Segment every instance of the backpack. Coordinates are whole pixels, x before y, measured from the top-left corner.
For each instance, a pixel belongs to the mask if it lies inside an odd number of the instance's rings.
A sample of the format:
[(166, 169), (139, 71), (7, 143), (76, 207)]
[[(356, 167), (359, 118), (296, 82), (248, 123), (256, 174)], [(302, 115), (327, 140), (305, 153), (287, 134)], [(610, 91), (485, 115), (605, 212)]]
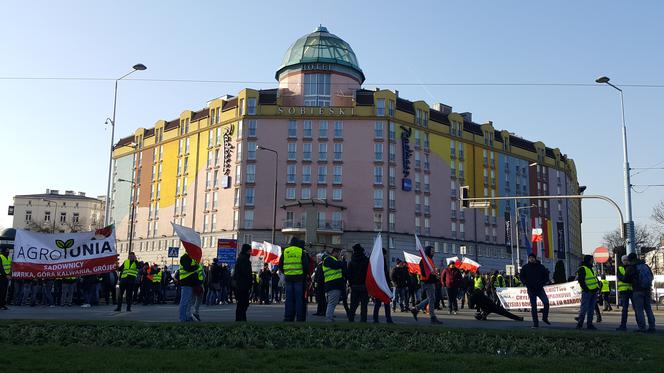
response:
[(654, 279), (653, 274), (650, 268), (644, 263), (636, 264), (637, 275), (638, 273), (637, 280), (637, 287), (644, 289), (649, 289), (652, 285)]

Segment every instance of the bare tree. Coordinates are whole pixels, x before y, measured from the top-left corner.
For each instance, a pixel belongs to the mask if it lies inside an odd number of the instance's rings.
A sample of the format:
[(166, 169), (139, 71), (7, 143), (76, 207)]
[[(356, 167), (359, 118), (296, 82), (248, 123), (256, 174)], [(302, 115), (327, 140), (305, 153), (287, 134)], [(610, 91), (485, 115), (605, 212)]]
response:
[[(656, 245), (657, 240), (656, 235), (653, 231), (652, 228), (646, 225), (636, 224), (635, 227), (635, 247), (652, 247)], [(603, 237), (603, 243), (610, 249), (615, 252), (624, 252), (626, 242), (620, 235), (620, 231), (616, 229), (607, 233)]]
[(53, 233), (53, 228), (52, 223), (43, 221), (39, 222), (34, 222), (36, 221), (32, 220), (28, 222), (27, 221), (25, 230), (41, 233)]
[(663, 200), (653, 207), (652, 218), (658, 224), (660, 229), (664, 231), (664, 200)]

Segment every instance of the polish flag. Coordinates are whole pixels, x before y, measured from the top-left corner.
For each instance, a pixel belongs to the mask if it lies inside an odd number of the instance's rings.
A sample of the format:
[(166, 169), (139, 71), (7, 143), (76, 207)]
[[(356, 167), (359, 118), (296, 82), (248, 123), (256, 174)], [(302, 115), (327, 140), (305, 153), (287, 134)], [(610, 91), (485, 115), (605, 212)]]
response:
[(200, 263), (202, 257), (201, 240), (199, 233), (197, 233), (194, 229), (172, 223), (171, 223), (175, 232), (180, 239), (187, 253), (191, 258)]
[(455, 266), (459, 267), (461, 263), (461, 262), (457, 256), (453, 256), (455, 257), (446, 258), (446, 264), (449, 266), (450, 263), (454, 263), (455, 265)]
[(259, 242), (253, 241), (251, 243), (251, 256), (263, 256), (263, 257), (267, 256), (267, 254), (264, 247), (264, 244)]
[(421, 276), (420, 263), (422, 259), (421, 257), (416, 255), (410, 254), (404, 251), (404, 256), (407, 266), (409, 273), (420, 274)]
[(543, 230), (540, 228), (533, 228), (532, 231), (532, 242), (539, 242), (543, 241)]
[(459, 267), (460, 269), (467, 270), (473, 272), (473, 273), (478, 271), (481, 266), (480, 264), (466, 257), (464, 257), (461, 262), (461, 264)]
[(281, 246), (277, 245), (264, 241), (262, 245), (265, 251), (264, 262), (270, 264), (274, 265), (278, 265), (282, 253)]
[(383, 303), (388, 304), (394, 296), (391, 289), (388, 285), (385, 272), (385, 263), (383, 254), (381, 234), (379, 234), (375, 240), (370, 259), (370, 264), (367, 270), (366, 281), (366, 287), (369, 295), (378, 299)]
[(415, 236), (416, 242), (416, 247), (420, 254), (424, 262), (424, 269), (426, 273), (422, 273), (420, 274), (424, 277), (422, 278), (427, 278), (432, 274), (430, 273), (435, 273), (435, 267), (433, 263), (430, 258), (426, 255), (424, 249), (421, 244), (419, 239), (416, 234)]

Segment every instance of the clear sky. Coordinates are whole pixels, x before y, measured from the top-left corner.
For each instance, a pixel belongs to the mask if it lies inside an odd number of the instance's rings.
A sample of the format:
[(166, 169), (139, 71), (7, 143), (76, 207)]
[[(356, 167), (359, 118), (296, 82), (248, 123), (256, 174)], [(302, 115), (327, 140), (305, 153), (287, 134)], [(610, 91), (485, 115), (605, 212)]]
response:
[[(237, 81), (246, 83), (194, 83), (129, 80), (119, 82), (116, 139), (132, 134), (136, 127), (151, 127), (159, 119), (172, 120), (186, 109), (200, 110), (208, 100), (226, 94), (235, 94), (242, 88), (275, 88), (274, 74), (289, 44), (321, 24), (352, 45), (367, 79), (365, 88), (397, 89), (404, 98), (446, 103), (459, 112), (472, 111), (475, 122), (493, 121), (496, 129), (506, 129), (564, 152), (576, 161), (580, 183), (588, 187), (586, 194), (604, 194), (624, 205), (619, 93), (606, 86), (496, 86), (491, 83), (593, 83), (596, 76), (609, 75), (615, 84), (664, 85), (664, 1), (454, 1), (331, 1), (319, 3), (308, 1), (188, 1), (25, 1), (4, 0), (0, 5), (0, 77), (51, 78), (68, 77), (109, 79), (93, 81), (0, 79), (0, 112), (2, 181), (0, 185), (0, 226), (12, 226), (6, 209), (15, 194), (43, 193), (46, 188), (82, 191), (94, 196), (106, 193), (110, 132), (103, 122), (112, 115), (113, 81), (141, 62), (149, 69), (132, 75), (132, 79), (179, 79)], [(662, 115), (656, 109), (664, 103), (664, 88), (624, 87), (631, 165), (635, 167), (664, 166)], [(615, 212), (603, 202), (583, 202), (584, 251), (589, 251), (600, 244), (603, 233), (618, 226)], [(652, 206), (664, 197), (664, 187), (637, 187), (633, 197), (635, 222), (649, 224)], [(634, 177), (633, 184), (664, 184), (664, 171), (646, 171)], [(439, 83), (463, 83), (467, 85), (443, 85)]]

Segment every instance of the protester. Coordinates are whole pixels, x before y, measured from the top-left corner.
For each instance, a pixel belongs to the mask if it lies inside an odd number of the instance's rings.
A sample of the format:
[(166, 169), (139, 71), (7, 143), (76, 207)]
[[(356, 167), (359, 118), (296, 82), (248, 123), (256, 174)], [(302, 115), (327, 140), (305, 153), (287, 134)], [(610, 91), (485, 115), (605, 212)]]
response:
[(270, 273), (271, 277), (270, 279), (271, 285), (271, 294), (270, 303), (281, 303), (281, 298), (280, 277), (277, 268), (273, 268)]
[(345, 293), (346, 282), (343, 276), (344, 264), (343, 262), (339, 260), (341, 252), (340, 248), (334, 247), (329, 255), (324, 256), (323, 261), (323, 269), (325, 280), (325, 288), (327, 304), (326, 315), (326, 320), (329, 322), (334, 322), (334, 313), (336, 306), (341, 300), (342, 295)]
[[(381, 300), (375, 297), (374, 298), (373, 323), (379, 323), (379, 313), (380, 309), (383, 304)], [(391, 288), (392, 284), (390, 280), (388, 267), (387, 262), (387, 250), (384, 248), (382, 248), (383, 253), (384, 269), (385, 277), (388, 287)], [(389, 303), (384, 303), (384, 307), (386, 320), (386, 323), (390, 324), (394, 323), (391, 316), (390, 304)]]
[(317, 264), (314, 270), (313, 281), (314, 290), (317, 307), (317, 311), (312, 315), (317, 316), (325, 316), (325, 313), (327, 306), (325, 297), (324, 274), (322, 267), (322, 262), (323, 254), (319, 253), (317, 256)]
[(180, 258), (179, 280), (181, 289), (181, 294), (179, 308), (179, 318), (180, 322), (184, 322), (193, 321), (191, 309), (194, 304), (193, 293), (195, 288), (200, 285), (199, 275), (198, 277), (199, 263), (186, 252)]
[(601, 277), (601, 294), (603, 302), (603, 311), (612, 311), (612, 307), (610, 303), (609, 297), (610, 293), (610, 286), (609, 282), (606, 278), (606, 274), (602, 274)]
[(543, 310), (542, 321), (547, 324), (550, 325), (548, 318), (549, 310), (549, 301), (546, 293), (544, 287), (549, 281), (548, 272), (544, 266), (538, 261), (535, 255), (531, 253), (528, 257), (528, 262), (522, 268), (520, 274), (520, 279), (526, 286), (531, 307), (531, 314), (534, 328), (540, 327), (539, 326), (537, 301), (538, 297), (543, 304)]
[(595, 273), (593, 269), (593, 255), (585, 255), (582, 263), (577, 272), (577, 280), (582, 289), (582, 295), (580, 308), (578, 316), (576, 328), (580, 330), (583, 326), (584, 320), (587, 316), (587, 329), (596, 330), (596, 328), (593, 324), (593, 315), (595, 310), (597, 298), (597, 292), (599, 289), (598, 281)]
[(505, 317), (518, 321), (522, 321), (525, 319), (523, 317), (515, 315), (506, 310), (501, 306), (493, 301), (485, 295), (484, 295), (482, 290), (474, 289), (471, 296), (471, 302), (475, 305), (477, 312), (474, 317), (478, 320), (486, 320), (489, 314), (494, 313), (498, 314)]
[(395, 299), (393, 303), (393, 311), (396, 311), (397, 302), (400, 308), (400, 312), (404, 312), (409, 309), (408, 294), (408, 285), (410, 277), (405, 263), (399, 259), (396, 260), (396, 265), (392, 272), (391, 279), (394, 284), (395, 288)]
[[(438, 278), (436, 274), (436, 270), (433, 259), (434, 254), (432, 245), (424, 248), (425, 254), (429, 258), (430, 265), (425, 264), (426, 258), (423, 258), (420, 263), (420, 268), (422, 275), (422, 288), (426, 294), (427, 298), (415, 306), (411, 311), (416, 321), (420, 310), (424, 310), (427, 305), (429, 306), (430, 319), (432, 324), (441, 324), (443, 323), (437, 319), (435, 312), (435, 286), (438, 282)], [(432, 270), (429, 269), (429, 265), (432, 267)]]
[(243, 244), (237, 260), (232, 278), (232, 283), (234, 284), (235, 296), (237, 301), (236, 308), (236, 313), (235, 322), (247, 321), (246, 313), (249, 306), (249, 292), (251, 287), (252, 279), (251, 263), (250, 259), (251, 247), (249, 244)]
[(268, 263), (264, 263), (263, 269), (261, 271), (259, 275), (260, 281), (260, 304), (269, 304), (270, 302), (269, 296), (270, 284), (272, 278), (272, 274), (269, 268)]
[[(651, 302), (650, 298), (652, 289), (652, 284), (654, 277), (651, 269), (643, 260), (639, 260), (635, 253), (630, 253), (627, 258), (628, 262), (625, 271), (624, 280), (632, 285), (633, 293), (633, 302), (635, 314), (639, 332), (647, 332), (654, 333), (656, 330), (656, 321), (651, 306)], [(647, 318), (648, 327), (646, 330), (646, 321), (644, 317), (644, 311)]]
[(448, 308), (449, 314), (457, 314), (458, 310), (458, 302), (457, 298), (460, 288), (464, 282), (461, 274), (459, 270), (454, 262), (450, 262), (448, 266), (443, 271), (441, 275), (441, 282), (443, 286), (445, 286), (448, 296)]
[(11, 260), (9, 257), (9, 251), (7, 247), (3, 247), (0, 252), (0, 310), (8, 310), (8, 307), (6, 306), (7, 294), (9, 286), (9, 280), (11, 277)]
[[(126, 311), (130, 313), (131, 309), (132, 299), (134, 291), (134, 286), (138, 272), (139, 265), (135, 255), (133, 252), (129, 252), (128, 257), (119, 268), (120, 276), (120, 282), (119, 293), (117, 301), (117, 306), (115, 310), (117, 312), (121, 312), (123, 295), (126, 293), (126, 302), (127, 306)], [(68, 299), (69, 301), (67, 305), (71, 307), (71, 295)], [(63, 293), (67, 290), (72, 290), (70, 289), (64, 289)]]
[(309, 256), (304, 250), (305, 242), (295, 237), (290, 240), (290, 245), (284, 250), (283, 254), (280, 258), (279, 265), (280, 271), (284, 273), (285, 279), (286, 295), (284, 321), (290, 322), (296, 320), (302, 322), (306, 320), (305, 312), (304, 293), (305, 280), (309, 271)]
[(219, 304), (221, 300), (221, 293), (222, 271), (222, 267), (218, 263), (218, 259), (213, 257), (212, 264), (209, 269), (209, 275), (207, 278), (207, 296), (205, 304), (208, 306), (213, 306)]
[(354, 322), (357, 309), (360, 305), (360, 322), (367, 322), (368, 304), (369, 298), (366, 286), (366, 277), (369, 264), (369, 259), (366, 255), (363, 247), (358, 243), (353, 246), (353, 253), (350, 261), (348, 264), (347, 276), (351, 291), (350, 293), (351, 297), (350, 309), (348, 315), (349, 322)]
[(619, 327), (615, 330), (620, 331), (627, 331), (627, 321), (629, 310), (629, 305), (634, 303), (633, 298), (633, 289), (632, 284), (626, 281), (624, 276), (626, 272), (625, 266), (629, 265), (628, 255), (623, 255), (621, 259), (622, 263), (618, 268), (617, 279), (617, 289), (619, 293), (620, 301), (619, 301), (621, 309), (621, 318)]

